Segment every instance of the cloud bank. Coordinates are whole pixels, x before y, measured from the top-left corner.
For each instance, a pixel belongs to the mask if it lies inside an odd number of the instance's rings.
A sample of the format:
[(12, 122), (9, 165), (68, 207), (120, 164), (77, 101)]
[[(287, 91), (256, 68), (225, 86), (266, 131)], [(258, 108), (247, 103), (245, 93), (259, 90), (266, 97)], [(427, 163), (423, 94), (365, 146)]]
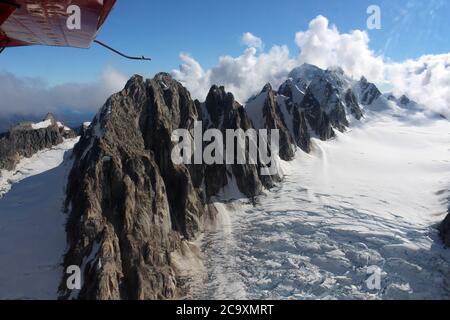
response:
[(429, 55), (423, 56), (416, 60), (409, 60), (399, 63), (386, 64), (385, 69), (385, 73), (386, 81), (392, 85), (394, 93), (398, 95), (405, 93), (414, 100), (424, 105), (430, 109), (444, 115), (450, 120), (450, 53), (438, 55)]
[(77, 83), (68, 83), (56, 86), (49, 86), (45, 80), (37, 78), (20, 78), (10, 73), (0, 73), (0, 117), (7, 117), (11, 115), (21, 115), (42, 116), (49, 112), (56, 112), (62, 109), (69, 109), (79, 112), (90, 112), (98, 110), (112, 93), (116, 92), (122, 89), (128, 78), (111, 67), (107, 67), (102, 73), (96, 82), (83, 84)]
[(328, 21), (324, 16), (319, 16), (310, 22), (309, 29), (305, 32), (297, 32), (295, 36), (295, 42), (299, 49), (300, 53), (297, 59), (300, 64), (305, 63), (309, 63), (325, 69), (329, 67), (339, 66), (348, 74), (358, 79), (364, 76), (373, 81), (382, 80), (383, 72), (383, 58), (374, 54), (369, 47), (369, 37), (367, 33), (363, 31), (357, 30), (347, 33), (340, 33), (335, 26), (330, 26)]
[(253, 47), (247, 48), (242, 55), (238, 57), (224, 56), (220, 58), (218, 64), (209, 70), (204, 70), (200, 64), (188, 54), (181, 54), (180, 57), (183, 63), (179, 70), (175, 70), (171, 73), (175, 78), (184, 84), (191, 92), (193, 96), (203, 101), (212, 84), (225, 85), (227, 90), (233, 93), (238, 101), (245, 101), (253, 94), (261, 90), (267, 82), (277, 85), (281, 84), (286, 78), (289, 73), (297, 64), (296, 60), (290, 58), (288, 46), (274, 46), (267, 52), (263, 52), (259, 53), (257, 49)]
[[(203, 101), (212, 85), (224, 85), (228, 91), (233, 92), (238, 101), (245, 103), (249, 97), (259, 92), (268, 81), (276, 88), (285, 80), (292, 69), (304, 63), (314, 64), (322, 68), (326, 68), (339, 66), (349, 75), (357, 79), (364, 76), (384, 89), (393, 91), (397, 95), (407, 94), (411, 98), (433, 110), (450, 117), (450, 53), (438, 55), (427, 55), (414, 60), (393, 63), (371, 50), (369, 37), (366, 31), (356, 30), (343, 34), (323, 16), (319, 16), (311, 21), (307, 30), (296, 32), (293, 38), (299, 52), (291, 53), (286, 45), (276, 45), (264, 50), (264, 40), (249, 32), (244, 33), (241, 38), (241, 43), (246, 46), (242, 54), (236, 57), (223, 55), (213, 67), (206, 69), (193, 57), (186, 53), (179, 54), (182, 62), (178, 70), (172, 70), (172, 75), (186, 86), (191, 92), (193, 97)], [(128, 77), (108, 66), (95, 82), (82, 84), (78, 83), (68, 83), (57, 86), (49, 86), (43, 79), (29, 78), (19, 78), (9, 73), (0, 73), (0, 117), (12, 115), (30, 115), (41, 116), (47, 112), (55, 112), (64, 108), (80, 112), (96, 112), (111, 94), (122, 89)]]
[(182, 53), (180, 57), (182, 63), (179, 69), (172, 72), (173, 76), (191, 90), (194, 97), (200, 100), (204, 100), (211, 85), (216, 84), (225, 86), (227, 90), (233, 92), (239, 101), (244, 102), (253, 95), (259, 92), (266, 83), (270, 82), (274, 87), (278, 87), (287, 77), (290, 70), (304, 63), (314, 64), (322, 68), (326, 68), (339, 66), (349, 75), (357, 79), (364, 76), (382, 88), (388, 88), (398, 95), (406, 94), (411, 98), (433, 110), (450, 117), (450, 53), (439, 55), (428, 55), (415, 60), (409, 60), (397, 63), (390, 62), (370, 49), (370, 40), (366, 31), (356, 30), (346, 33), (342, 33), (323, 16), (318, 16), (310, 22), (308, 30), (296, 32), (294, 40), (299, 50), (299, 54), (291, 54), (287, 46), (274, 46), (267, 51), (263, 51), (263, 40), (250, 33), (244, 33), (241, 40), (248, 48), (238, 57), (222, 56), (216, 65), (206, 70), (190, 54)]

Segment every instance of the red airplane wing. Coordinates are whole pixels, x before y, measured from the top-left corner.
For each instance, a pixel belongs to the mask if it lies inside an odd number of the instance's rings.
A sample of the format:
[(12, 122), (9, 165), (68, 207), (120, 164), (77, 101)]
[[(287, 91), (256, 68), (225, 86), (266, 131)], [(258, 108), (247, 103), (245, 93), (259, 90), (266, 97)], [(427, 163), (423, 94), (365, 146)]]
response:
[(0, 26), (5, 22), (10, 15), (19, 7), (11, 3), (4, 2), (0, 2)]
[[(6, 47), (30, 45), (69, 46), (67, 47), (87, 48), (89, 47), (114, 6), (116, 0), (0, 0), (0, 47)], [(81, 26), (80, 30), (71, 30), (66, 26), (70, 15), (67, 11), (67, 8), (72, 5), (76, 5), (80, 8), (81, 12), (80, 16)]]

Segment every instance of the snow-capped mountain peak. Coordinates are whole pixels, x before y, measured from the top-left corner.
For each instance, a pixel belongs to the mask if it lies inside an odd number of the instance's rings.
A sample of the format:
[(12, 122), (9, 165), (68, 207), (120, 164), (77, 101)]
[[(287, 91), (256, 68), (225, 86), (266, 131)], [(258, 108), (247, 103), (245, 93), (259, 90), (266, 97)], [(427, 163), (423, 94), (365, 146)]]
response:
[[(273, 113), (267, 112), (267, 101), (274, 101), (277, 105), (272, 109), (279, 113), (278, 116), (290, 133), (300, 148), (307, 152), (311, 149), (309, 141), (311, 136), (326, 140), (334, 136), (334, 130), (345, 131), (352, 119), (360, 120), (363, 116), (363, 110), (359, 98), (360, 94), (353, 91), (355, 83), (350, 77), (346, 76), (343, 70), (339, 68), (324, 70), (312, 65), (305, 64), (291, 71), (288, 79), (280, 86), (278, 92), (273, 91), (271, 85), (266, 85), (260, 94), (250, 100), (246, 106), (247, 113), (252, 120), (255, 127), (264, 128), (267, 124), (265, 117)], [(267, 94), (271, 94), (277, 98), (268, 100)]]
[(302, 66), (295, 68), (290, 72), (288, 77), (294, 81), (300, 88), (304, 87), (304, 90), (317, 76), (321, 76), (324, 72), (325, 71), (316, 66), (309, 64), (303, 64)]

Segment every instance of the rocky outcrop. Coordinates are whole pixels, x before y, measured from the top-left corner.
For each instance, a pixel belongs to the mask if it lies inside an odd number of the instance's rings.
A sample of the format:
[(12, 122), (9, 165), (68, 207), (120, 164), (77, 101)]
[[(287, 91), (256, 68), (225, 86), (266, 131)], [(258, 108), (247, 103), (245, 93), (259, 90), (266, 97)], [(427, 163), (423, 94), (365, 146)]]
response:
[(284, 114), (281, 109), (282, 107), (286, 108), (286, 106), (281, 106), (277, 92), (273, 90), (272, 86), (270, 84), (266, 84), (259, 96), (247, 104), (246, 109), (252, 116), (255, 127), (259, 129), (275, 130), (279, 130), (280, 138), (279, 152), (280, 158), (286, 161), (292, 160), (295, 154), (296, 146), (293, 137), (287, 126), (287, 121), (291, 121), (291, 127), (292, 125), (292, 115), (285, 112)]
[(424, 111), (424, 107), (412, 100), (407, 96), (403, 95), (399, 98), (398, 98), (391, 93), (389, 93), (384, 95), (385, 98), (389, 101), (393, 102), (399, 107), (406, 110), (411, 111), (418, 111), (422, 112)]
[(372, 104), (377, 99), (382, 95), (378, 88), (372, 83), (368, 82), (368, 80), (364, 77), (362, 77), (358, 83), (357, 86), (360, 92), (360, 102), (364, 105), (368, 106)]
[(252, 128), (245, 111), (224, 88), (213, 87), (204, 104), (192, 100), (188, 91), (179, 83), (166, 74), (158, 74), (154, 79), (146, 80), (137, 75), (130, 79), (124, 90), (112, 96), (97, 115), (74, 150), (74, 164), (68, 183), (66, 204), (69, 214), (67, 229), (69, 248), (64, 261), (65, 266), (76, 265), (81, 266), (84, 282), (82, 290), (77, 294), (66, 289), (64, 278), (60, 289), (62, 298), (97, 299), (168, 299), (177, 297), (181, 292), (171, 254), (182, 246), (183, 241), (194, 239), (203, 226), (203, 222), (215, 214), (209, 205), (210, 199), (221, 192), (224, 187), (235, 181), (239, 191), (250, 198), (258, 195), (264, 187), (271, 187), (274, 177), (260, 177), (259, 165), (204, 165), (186, 164), (176, 165), (171, 159), (171, 152), (176, 143), (172, 141), (172, 133), (177, 129), (195, 130), (196, 121), (203, 121), (202, 132), (212, 127), (221, 131), (227, 129)]
[(280, 138), (279, 154), (280, 158), (286, 161), (292, 160), (295, 155), (297, 146), (309, 153), (310, 149), (310, 137), (304, 113), (295, 102), (299, 95), (293, 82), (287, 82), (277, 91), (273, 90), (272, 86), (268, 84), (264, 87), (260, 94), (252, 98), (247, 104), (245, 108), (255, 128), (260, 129), (274, 130), (279, 130)]
[(341, 99), (341, 95), (344, 85), (342, 80), (338, 75), (342, 76), (342, 74), (338, 74), (335, 72), (329, 71), (325, 71), (322, 76), (318, 76), (313, 80), (308, 88), (309, 91), (319, 104), (321, 109), (327, 116), (332, 126), (338, 130), (343, 132), (349, 125), (346, 109), (344, 104), (345, 100)]
[(308, 124), (311, 129), (313, 135), (324, 141), (333, 138), (335, 135), (329, 116), (325, 113), (320, 104), (312, 92), (308, 89), (299, 107), (305, 114), (306, 119)]
[(299, 108), (293, 108), (293, 128), (295, 141), (298, 147), (299, 147), (304, 151), (308, 153), (311, 151), (311, 138), (308, 126), (308, 121), (307, 121), (305, 112)]
[[(188, 170), (184, 165), (176, 166), (170, 161), (171, 130), (175, 128), (190, 127), (197, 116), (195, 106), (187, 91), (177, 83), (168, 81), (164, 76), (147, 81), (136, 75), (128, 83), (123, 91), (112, 96), (98, 114), (74, 150), (75, 162), (69, 180), (66, 203), (71, 208), (67, 227), (69, 250), (65, 258), (65, 265), (81, 265), (85, 283), (77, 298), (84, 299), (157, 299), (172, 298), (177, 294), (176, 277), (171, 265), (170, 254), (182, 237), (191, 237), (199, 228), (200, 221), (205, 212), (198, 193), (194, 189)], [(63, 297), (67, 298), (72, 294), (61, 287)]]
[[(249, 198), (252, 199), (261, 193), (264, 188), (269, 188), (273, 186), (275, 181), (281, 180), (278, 176), (265, 176), (261, 175), (262, 165), (245, 163), (228, 165), (221, 164), (207, 165), (203, 166), (203, 172), (206, 195), (207, 199), (219, 193), (221, 189), (230, 184), (234, 180), (239, 191)], [(213, 86), (210, 90), (205, 102), (201, 105), (198, 101), (200, 119), (203, 123), (203, 132), (209, 129), (217, 129), (221, 131), (225, 138), (227, 129), (247, 131), (254, 128), (249, 117), (244, 107), (235, 101), (234, 97), (231, 93), (227, 93), (224, 87)], [(227, 152), (225, 140), (223, 141), (225, 154)], [(249, 160), (249, 155), (246, 151), (246, 159)], [(246, 141), (249, 143), (257, 143), (257, 141)], [(236, 155), (236, 150), (232, 153)]]
[(87, 132), (91, 124), (90, 122), (85, 122), (83, 123), (74, 129), (74, 130), (78, 136), (84, 136)]
[(345, 94), (344, 100), (349, 112), (353, 115), (355, 119), (360, 120), (364, 117), (362, 110), (359, 105), (357, 98), (354, 92), (350, 89), (348, 89)]
[(66, 127), (61, 123), (56, 121), (55, 117), (49, 113), (41, 123), (30, 123), (32, 122), (21, 123), (15, 126), (7, 133), (0, 135), (0, 169), (9, 170), (13, 170), (19, 161), (23, 158), (29, 158), (37, 152), (46, 148), (50, 148), (63, 142), (63, 139), (76, 137), (76, 135), (71, 129)]

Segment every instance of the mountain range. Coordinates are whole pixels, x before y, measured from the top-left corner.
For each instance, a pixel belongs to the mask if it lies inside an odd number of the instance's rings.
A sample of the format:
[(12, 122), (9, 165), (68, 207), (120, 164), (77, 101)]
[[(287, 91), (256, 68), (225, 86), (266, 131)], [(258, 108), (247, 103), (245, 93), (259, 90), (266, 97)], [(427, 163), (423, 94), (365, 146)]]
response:
[[(174, 144), (170, 136), (175, 129), (193, 130), (195, 121), (202, 121), (202, 132), (213, 128), (224, 132), (228, 129), (277, 129), (280, 133), (279, 163), (295, 161), (298, 153), (311, 154), (315, 148), (314, 140), (323, 141), (333, 140), (359, 126), (369, 114), (379, 112), (392, 113), (397, 117), (422, 111), (422, 107), (405, 96), (398, 98), (391, 94), (382, 94), (376, 85), (363, 78), (356, 80), (349, 77), (339, 68), (325, 70), (306, 64), (293, 70), (286, 81), (276, 90), (269, 83), (243, 106), (222, 86), (212, 86), (204, 103), (193, 99), (187, 88), (166, 73), (157, 74), (152, 80), (133, 75), (122, 91), (111, 96), (89, 125), (84, 128), (71, 156), (71, 166), (67, 181), (64, 205), (67, 216), (66, 232), (68, 248), (64, 256), (63, 269), (73, 265), (80, 266), (84, 281), (81, 290), (69, 290), (66, 286), (68, 275), (62, 274), (58, 294), (61, 299), (169, 299), (186, 296), (190, 285), (183, 282), (179, 257), (195, 256), (196, 248), (191, 245), (210, 226), (216, 223), (220, 214), (216, 203), (227, 203), (234, 200), (247, 200), (256, 207), (261, 196), (283, 183), (284, 176), (283, 169), (271, 176), (260, 175), (262, 164), (230, 165), (175, 165), (170, 157)], [(22, 123), (0, 137), (0, 170), (13, 171), (21, 160), (76, 136), (75, 132), (48, 115), (41, 123)], [(450, 246), (449, 216), (440, 228), (442, 238)]]

